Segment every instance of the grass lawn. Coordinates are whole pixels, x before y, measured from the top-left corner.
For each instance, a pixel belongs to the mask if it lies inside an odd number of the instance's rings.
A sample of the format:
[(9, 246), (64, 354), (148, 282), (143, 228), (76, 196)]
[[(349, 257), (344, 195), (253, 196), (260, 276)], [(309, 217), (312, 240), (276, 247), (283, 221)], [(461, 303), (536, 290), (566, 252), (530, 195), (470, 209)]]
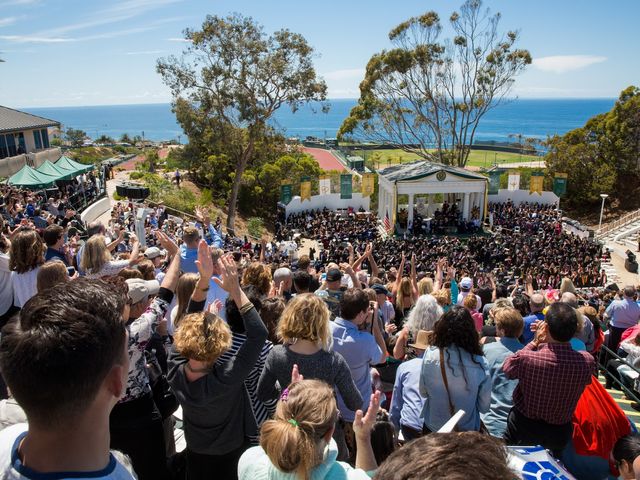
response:
[[(496, 160), (498, 164), (505, 163), (526, 162), (542, 160), (540, 157), (529, 155), (521, 155), (516, 153), (512, 153), (478, 150), (471, 150), (468, 163), (469, 166), (484, 167), (490, 167)], [(365, 154), (367, 160), (373, 161), (376, 168), (384, 168), (388, 165), (409, 162), (420, 158), (418, 155), (406, 152), (400, 149), (386, 149), (382, 150), (376, 150), (356, 151), (355, 154), (362, 156)]]

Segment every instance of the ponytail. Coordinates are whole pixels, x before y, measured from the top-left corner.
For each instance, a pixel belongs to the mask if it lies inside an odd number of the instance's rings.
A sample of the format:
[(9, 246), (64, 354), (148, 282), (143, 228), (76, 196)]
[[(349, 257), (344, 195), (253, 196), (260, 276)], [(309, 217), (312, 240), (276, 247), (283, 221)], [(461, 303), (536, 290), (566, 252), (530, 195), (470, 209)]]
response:
[(300, 479), (308, 480), (311, 469), (321, 461), (315, 439), (299, 423), (298, 426), (283, 420), (268, 420), (263, 425), (261, 430), (260, 443), (263, 449), (275, 467), (284, 472), (290, 473), (295, 472)]
[(325, 444), (324, 438), (333, 428), (337, 419), (337, 410), (333, 390), (325, 383), (318, 380), (304, 380), (290, 385), (286, 398), (282, 398), (278, 403), (273, 420), (266, 421), (261, 428), (260, 445), (272, 463), (278, 470), (288, 473), (295, 473), (299, 479), (306, 480), (310, 478), (311, 470), (322, 462)]

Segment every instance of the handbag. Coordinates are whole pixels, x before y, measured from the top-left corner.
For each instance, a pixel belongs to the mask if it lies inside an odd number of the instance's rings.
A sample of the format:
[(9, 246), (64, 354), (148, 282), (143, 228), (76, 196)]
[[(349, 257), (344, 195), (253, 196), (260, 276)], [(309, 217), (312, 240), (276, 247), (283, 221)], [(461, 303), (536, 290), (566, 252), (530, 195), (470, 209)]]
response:
[(178, 409), (179, 403), (168, 382), (165, 375), (164, 375), (157, 359), (153, 352), (145, 351), (146, 367), (154, 401), (163, 419), (163, 420), (169, 417)]
[[(455, 413), (455, 407), (452, 402), (449, 389), (448, 382), (444, 360), (444, 354), (442, 349), (440, 349), (440, 363), (441, 373), (443, 381), (447, 394), (449, 406), (450, 414), (451, 418)], [(481, 419), (480, 421), (479, 433), (489, 435), (489, 431)], [(455, 432), (460, 432), (457, 423), (453, 430)]]
[[(455, 413), (455, 408), (452, 402), (448, 384), (448, 380), (444, 360), (444, 353), (442, 348), (439, 349), (440, 355), (440, 365), (441, 373), (443, 381), (447, 395), (449, 407), (450, 415), (452, 418)], [(456, 425), (453, 430), (455, 433), (460, 431), (456, 423)]]

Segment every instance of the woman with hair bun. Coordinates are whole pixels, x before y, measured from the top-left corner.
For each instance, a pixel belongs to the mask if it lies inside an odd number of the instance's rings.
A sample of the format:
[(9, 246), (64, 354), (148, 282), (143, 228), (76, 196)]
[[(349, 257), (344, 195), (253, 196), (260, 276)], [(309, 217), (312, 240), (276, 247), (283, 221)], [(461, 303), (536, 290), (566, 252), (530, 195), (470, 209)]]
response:
[[(338, 416), (338, 412), (333, 389), (324, 382), (317, 380), (301, 380), (290, 385), (284, 392), (277, 406), (274, 418), (265, 422), (261, 429), (260, 446), (249, 449), (241, 457), (238, 466), (238, 479), (243, 480), (286, 480), (329, 480), (333, 479), (354, 480), (363, 480), (371, 478), (367, 472), (375, 470), (377, 466), (371, 443), (371, 433), (379, 407), (380, 392), (372, 395), (369, 408), (365, 416), (361, 410), (357, 410), (354, 425), (357, 447), (355, 469), (346, 463), (337, 461), (338, 450), (332, 436)], [(297, 371), (294, 367), (294, 380)]]

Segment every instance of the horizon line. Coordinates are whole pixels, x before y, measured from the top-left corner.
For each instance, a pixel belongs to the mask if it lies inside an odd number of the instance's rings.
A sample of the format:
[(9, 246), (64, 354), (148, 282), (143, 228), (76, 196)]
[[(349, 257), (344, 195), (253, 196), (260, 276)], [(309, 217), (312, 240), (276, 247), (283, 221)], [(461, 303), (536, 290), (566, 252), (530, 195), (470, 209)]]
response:
[[(125, 106), (161, 105), (171, 105), (171, 101), (165, 102), (135, 103), (94, 104), (92, 105), (66, 105), (44, 106), (24, 106), (10, 107), (8, 108), (21, 109), (41, 109), (74, 108), (110, 107)], [(560, 101), (577, 100), (617, 100), (619, 97), (516, 97), (514, 98), (505, 99), (508, 101), (525, 100), (556, 100)], [(337, 97), (339, 98), (329, 98), (325, 101), (331, 102), (332, 101), (358, 101), (358, 98)]]

